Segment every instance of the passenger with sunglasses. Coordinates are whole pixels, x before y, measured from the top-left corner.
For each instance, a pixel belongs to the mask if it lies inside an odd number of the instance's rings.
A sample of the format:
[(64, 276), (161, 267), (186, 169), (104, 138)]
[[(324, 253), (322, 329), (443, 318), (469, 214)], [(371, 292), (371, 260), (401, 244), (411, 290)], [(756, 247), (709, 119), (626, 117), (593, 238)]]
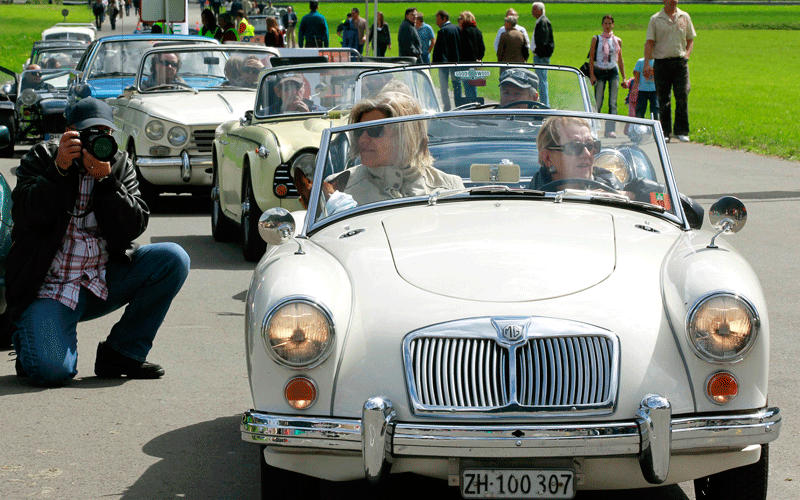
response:
[(256, 55), (250, 54), (244, 60), (237, 84), (235, 85), (250, 88), (255, 88), (257, 85), (257, 78), (259, 73), (265, 66)]
[[(445, 173), (433, 167), (433, 158), (428, 148), (427, 121), (411, 121), (359, 129), (351, 135), (350, 159), (361, 160), (359, 164), (326, 180), (352, 197), (360, 205), (391, 199), (429, 194), (437, 191), (464, 188), (462, 179), (458, 176)], [(399, 92), (384, 92), (376, 97), (359, 101), (354, 107), (350, 115), (350, 123), (359, 123), (394, 117), (420, 114), (421, 110), (414, 98), (407, 94)]]
[(37, 91), (47, 91), (55, 89), (52, 85), (42, 80), (41, 67), (36, 64), (30, 64), (22, 75), (21, 84), (21, 90), (30, 89)]
[(274, 115), (286, 113), (309, 112), (323, 112), (327, 110), (308, 99), (304, 99), (306, 82), (301, 73), (290, 73), (281, 74), (279, 82), (275, 86), (275, 97), (270, 106), (270, 114)]
[(593, 166), (595, 155), (600, 152), (601, 142), (594, 138), (588, 122), (581, 118), (556, 116), (546, 119), (537, 136), (540, 169), (536, 172), (530, 183), (530, 189), (559, 190), (570, 187), (621, 191), (623, 188), (612, 173), (605, 169)]
[(173, 53), (159, 53), (152, 57), (151, 69), (151, 73), (147, 80), (143, 81), (143, 88), (147, 89), (161, 85), (167, 85), (176, 84), (185, 86), (187, 85), (179, 75), (178, 77), (178, 72), (181, 66), (181, 62), (177, 54)]

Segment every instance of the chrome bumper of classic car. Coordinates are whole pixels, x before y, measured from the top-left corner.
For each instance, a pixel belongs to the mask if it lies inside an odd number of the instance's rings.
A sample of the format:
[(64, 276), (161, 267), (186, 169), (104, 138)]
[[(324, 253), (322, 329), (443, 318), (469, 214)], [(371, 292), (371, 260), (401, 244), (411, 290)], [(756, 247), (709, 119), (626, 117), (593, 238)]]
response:
[(661, 484), (667, 477), (672, 452), (693, 450), (709, 452), (742, 449), (749, 445), (769, 443), (777, 438), (781, 427), (781, 416), (778, 408), (770, 407), (739, 414), (709, 414), (690, 417), (672, 417), (670, 402), (661, 396), (649, 395), (642, 400), (635, 420), (627, 422), (537, 425), (438, 425), (398, 423), (391, 402), (385, 398), (375, 397), (364, 403), (361, 420), (294, 416), (281, 416), (252, 411), (243, 414), (241, 429), (243, 440), (271, 446), (360, 453), (364, 460), (365, 477), (375, 482), (387, 473), (394, 456), (412, 456), (482, 458), (638, 456), (644, 479), (653, 484)]
[(207, 184), (210, 184), (212, 163), (212, 155), (189, 155), (185, 150), (180, 156), (160, 157), (137, 157), (134, 164), (140, 169), (148, 172), (147, 179), (152, 183), (157, 184), (170, 181), (174, 174), (171, 169), (179, 168), (180, 173), (180, 177), (183, 182), (190, 182), (192, 179), (192, 174), (193, 170), (202, 173), (201, 176), (208, 176)]

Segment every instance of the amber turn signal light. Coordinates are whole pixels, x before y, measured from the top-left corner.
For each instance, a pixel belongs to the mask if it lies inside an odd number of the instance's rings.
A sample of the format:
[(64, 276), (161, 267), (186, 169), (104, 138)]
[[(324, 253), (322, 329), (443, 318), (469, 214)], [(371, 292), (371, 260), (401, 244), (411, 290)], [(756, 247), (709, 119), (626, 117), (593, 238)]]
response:
[(284, 389), (285, 398), (288, 404), (295, 409), (302, 410), (310, 407), (316, 401), (317, 395), (317, 389), (315, 383), (307, 377), (300, 376), (290, 379), (287, 383)]
[(710, 377), (707, 383), (707, 394), (714, 403), (721, 404), (727, 404), (733, 401), (736, 397), (738, 393), (738, 382), (734, 375), (726, 372), (720, 372)]

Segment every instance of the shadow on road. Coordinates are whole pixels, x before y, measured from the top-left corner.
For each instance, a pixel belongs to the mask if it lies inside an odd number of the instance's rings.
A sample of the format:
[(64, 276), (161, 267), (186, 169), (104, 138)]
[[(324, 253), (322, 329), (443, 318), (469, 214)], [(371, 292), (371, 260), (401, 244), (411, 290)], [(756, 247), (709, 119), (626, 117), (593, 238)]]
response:
[(195, 235), (160, 237), (151, 237), (151, 243), (168, 242), (175, 242), (184, 248), (191, 258), (191, 269), (233, 270), (252, 271), (256, 264), (245, 261), (242, 255), (241, 248), (237, 243), (223, 243), (215, 242), (210, 234), (208, 235)]

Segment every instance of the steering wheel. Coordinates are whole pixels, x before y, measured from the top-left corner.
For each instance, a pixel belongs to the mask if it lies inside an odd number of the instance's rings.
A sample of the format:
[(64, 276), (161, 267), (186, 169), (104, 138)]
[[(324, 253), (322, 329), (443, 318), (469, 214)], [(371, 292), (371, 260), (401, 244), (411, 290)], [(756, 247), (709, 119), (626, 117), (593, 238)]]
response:
[(537, 101), (527, 100), (516, 101), (498, 106), (497, 109), (505, 109), (517, 106), (523, 103), (526, 107), (526, 109), (550, 109), (550, 107), (542, 103)]
[(558, 191), (561, 186), (576, 184), (582, 185), (587, 190), (600, 189), (614, 193), (618, 193), (617, 190), (605, 184), (592, 179), (576, 178), (566, 178), (563, 179), (552, 181), (538, 188), (538, 190), (545, 191)]

